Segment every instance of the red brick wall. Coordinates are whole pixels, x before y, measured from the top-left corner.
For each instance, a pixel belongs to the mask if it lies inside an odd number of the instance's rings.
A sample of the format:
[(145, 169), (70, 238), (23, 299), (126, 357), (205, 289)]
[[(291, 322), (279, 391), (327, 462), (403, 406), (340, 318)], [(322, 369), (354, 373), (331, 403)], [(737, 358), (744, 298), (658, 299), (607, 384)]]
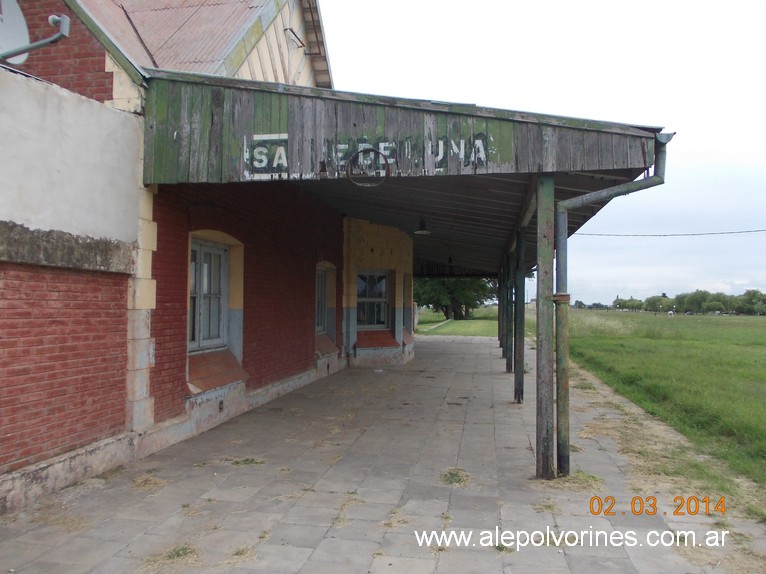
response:
[[(279, 188), (276, 192), (263, 192), (254, 196), (255, 208), (252, 213), (250, 226), (256, 233), (251, 248), (245, 250), (245, 286), (243, 367), (251, 374), (250, 385), (262, 386), (304, 371), (314, 365), (315, 335), (315, 302), (317, 250), (321, 250), (322, 258), (331, 262), (342, 272), (343, 229), (341, 217), (298, 192), (288, 193), (288, 189)], [(336, 305), (337, 342), (341, 340), (341, 305)]]
[(126, 412), (127, 314), (127, 276), (0, 263), (0, 442), (0, 474), (58, 455), (119, 433), (125, 429)]
[(152, 261), (152, 275), (157, 283), (156, 309), (152, 313), (152, 336), (155, 340), (155, 365), (150, 372), (150, 393), (155, 399), (155, 423), (184, 413), (184, 397), (189, 394), (186, 382), (187, 322), (188, 232), (188, 214), (184, 206), (179, 204), (166, 194), (160, 193), (155, 197), (153, 214), (158, 227), (157, 249)]
[[(244, 288), (243, 366), (250, 376), (250, 386), (263, 386), (305, 371), (314, 365), (314, 348), (315, 278), (318, 250), (342, 272), (342, 217), (287, 185), (230, 185), (223, 186), (163, 186), (155, 199), (154, 216), (158, 226), (158, 248), (153, 259), (153, 275), (157, 280), (157, 308), (152, 315), (152, 328), (155, 339), (155, 364), (151, 376), (151, 387), (155, 402), (155, 421), (160, 421), (183, 412), (183, 396), (188, 394), (186, 383), (186, 298), (188, 233), (202, 229), (213, 229), (225, 232), (243, 242), (245, 255)], [(337, 290), (336, 340), (341, 341), (342, 294)], [(342, 276), (338, 275), (337, 285), (342, 285)]]
[(19, 0), (19, 5), (26, 19), (31, 43), (54, 35), (59, 28), (48, 25), (48, 17), (53, 14), (69, 16), (71, 20), (70, 35), (53, 44), (29, 53), (26, 63), (16, 67), (23, 71), (51, 82), (84, 96), (101, 102), (112, 99), (113, 87), (113, 78), (111, 73), (105, 72), (105, 49), (61, 0)]

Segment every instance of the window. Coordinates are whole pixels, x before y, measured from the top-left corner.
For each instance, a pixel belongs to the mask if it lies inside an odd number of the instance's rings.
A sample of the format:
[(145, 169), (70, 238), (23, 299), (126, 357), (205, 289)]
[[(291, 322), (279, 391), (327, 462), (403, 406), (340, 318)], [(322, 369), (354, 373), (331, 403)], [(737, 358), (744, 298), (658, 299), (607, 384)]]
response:
[(376, 272), (365, 272), (357, 275), (357, 327), (364, 329), (384, 329), (389, 327), (389, 305), (388, 274)]
[(321, 268), (317, 268), (316, 275), (316, 305), (315, 328), (316, 333), (325, 333), (327, 330), (327, 273), (326, 269)]
[(225, 246), (193, 240), (191, 250), (189, 269), (189, 299), (188, 342), (190, 351), (221, 347), (226, 345), (227, 314), (228, 310), (227, 290), (228, 276), (228, 250)]

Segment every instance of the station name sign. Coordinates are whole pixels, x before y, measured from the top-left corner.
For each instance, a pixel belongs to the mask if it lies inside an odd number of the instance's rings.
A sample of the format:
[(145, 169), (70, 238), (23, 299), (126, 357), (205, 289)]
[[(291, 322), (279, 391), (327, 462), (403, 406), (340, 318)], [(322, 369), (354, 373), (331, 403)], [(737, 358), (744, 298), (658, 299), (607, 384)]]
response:
[[(404, 175), (437, 175), (446, 173), (449, 161), (458, 162), (463, 168), (486, 166), (491, 139), (487, 134), (481, 133), (467, 139), (439, 138), (433, 141), (421, 139), (419, 145), (415, 138), (407, 137), (397, 142), (384, 139), (373, 140), (349, 138), (345, 141), (327, 140), (321, 142), (321, 153), (316, 156), (307, 170), (293, 170), (289, 163), (289, 138), (287, 133), (262, 133), (244, 137), (243, 148), (244, 180), (265, 180), (295, 178), (309, 179), (322, 176), (336, 177), (345, 172), (349, 161), (353, 162), (353, 167), (364, 170), (386, 170), (386, 162), (392, 173), (399, 172)], [(405, 159), (409, 169), (401, 170)], [(315, 150), (315, 143), (312, 139), (310, 148)]]

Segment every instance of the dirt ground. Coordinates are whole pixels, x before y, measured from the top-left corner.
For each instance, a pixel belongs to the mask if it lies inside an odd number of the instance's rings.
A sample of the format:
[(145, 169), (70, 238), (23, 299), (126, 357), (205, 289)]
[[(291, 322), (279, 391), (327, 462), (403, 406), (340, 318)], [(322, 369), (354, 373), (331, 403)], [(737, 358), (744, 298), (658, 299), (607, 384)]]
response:
[[(725, 494), (727, 512), (714, 523), (716, 528), (729, 530), (733, 544), (729, 544), (722, 552), (699, 548), (691, 550), (679, 548), (679, 552), (696, 564), (723, 567), (725, 572), (736, 574), (761, 574), (766, 572), (766, 525), (747, 513), (748, 508), (766, 509), (766, 489), (736, 474), (723, 462), (702, 453), (684, 436), (619, 395), (596, 377), (572, 363), (570, 380), (572, 412), (597, 409), (600, 413), (586, 423), (576, 436), (571, 437), (573, 452), (580, 448), (576, 443), (607, 436), (616, 442), (620, 453), (628, 460), (630, 469), (627, 488), (638, 495), (662, 492), (670, 496), (689, 496), (695, 493)], [(570, 488), (580, 488), (576, 477), (570, 483)]]

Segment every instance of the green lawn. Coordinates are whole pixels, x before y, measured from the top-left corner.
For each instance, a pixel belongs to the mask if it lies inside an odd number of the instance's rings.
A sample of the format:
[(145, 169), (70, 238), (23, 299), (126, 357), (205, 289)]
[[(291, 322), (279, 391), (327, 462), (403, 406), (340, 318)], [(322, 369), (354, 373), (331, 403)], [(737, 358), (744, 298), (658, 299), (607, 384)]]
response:
[(418, 312), (418, 330), (422, 327), (429, 327), (445, 321), (445, 318), (443, 314), (434, 312), (429, 309), (421, 308)]
[(446, 321), (444, 315), (427, 310), (419, 312), (417, 334), (424, 335), (452, 335), (497, 337), (498, 333), (497, 324), (497, 306), (489, 306), (474, 310), (471, 319), (458, 321)]
[(729, 462), (732, 468), (761, 484), (766, 484), (766, 317), (702, 316), (677, 315), (671, 318), (665, 314), (592, 311), (571, 311), (570, 316), (570, 350), (572, 359), (640, 406), (670, 424), (706, 451)]

